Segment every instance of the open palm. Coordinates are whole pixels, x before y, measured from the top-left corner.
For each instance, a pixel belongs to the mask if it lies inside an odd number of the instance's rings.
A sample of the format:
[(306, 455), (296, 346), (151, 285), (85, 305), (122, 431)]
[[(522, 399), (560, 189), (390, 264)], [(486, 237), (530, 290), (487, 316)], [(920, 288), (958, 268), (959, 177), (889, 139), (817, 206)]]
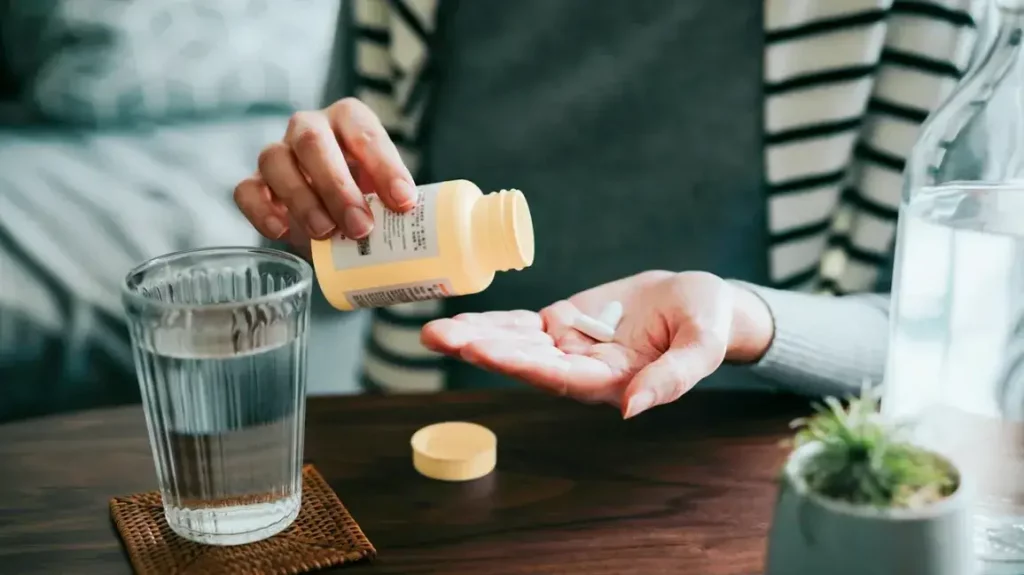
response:
[[(672, 402), (720, 366), (726, 355), (732, 323), (733, 288), (720, 278), (709, 273), (648, 271), (590, 289), (536, 312), (521, 310), (461, 314), (453, 318), (433, 321), (424, 327), (422, 339), (426, 347), (461, 359), (485, 369), (502, 373), (543, 389), (587, 402), (604, 402), (620, 407), (627, 418), (655, 405)], [(598, 342), (571, 327), (580, 312), (595, 317), (611, 302), (621, 302), (624, 312), (611, 343)]]

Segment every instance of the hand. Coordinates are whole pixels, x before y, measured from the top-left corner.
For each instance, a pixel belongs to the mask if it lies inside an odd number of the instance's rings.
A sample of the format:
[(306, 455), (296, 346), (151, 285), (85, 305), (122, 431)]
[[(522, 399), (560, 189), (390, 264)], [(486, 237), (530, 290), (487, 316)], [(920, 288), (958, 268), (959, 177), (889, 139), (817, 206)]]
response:
[[(462, 314), (450, 319), (435, 320), (424, 327), (421, 340), (429, 348), (544, 389), (591, 403), (605, 402), (620, 407), (625, 418), (632, 417), (652, 407), (674, 401), (727, 360), (740, 363), (755, 362), (769, 347), (773, 334), (773, 322), (766, 304), (752, 292), (708, 273), (650, 271), (593, 288), (553, 304), (538, 313), (523, 310)], [(612, 342), (601, 343), (571, 328), (575, 317), (582, 312), (594, 317), (611, 301), (621, 301), (624, 312)]]
[(379, 119), (364, 103), (347, 97), (322, 110), (295, 113), (292, 117), (282, 141), (269, 145), (259, 154), (257, 173), (238, 184), (234, 192), (236, 204), (256, 229), (269, 239), (287, 238), (294, 245), (308, 253), (308, 238), (324, 239), (338, 230), (356, 240), (366, 236), (375, 224), (363, 194), (377, 193), (386, 207), (399, 212), (406, 212), (415, 205), (416, 193), (412, 177)]

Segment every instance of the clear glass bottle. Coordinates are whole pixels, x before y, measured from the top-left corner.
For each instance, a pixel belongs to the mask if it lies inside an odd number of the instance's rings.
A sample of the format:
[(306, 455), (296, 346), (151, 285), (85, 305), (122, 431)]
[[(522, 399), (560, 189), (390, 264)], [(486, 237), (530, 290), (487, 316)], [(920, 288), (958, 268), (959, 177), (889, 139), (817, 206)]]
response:
[(885, 375), (883, 409), (887, 415), (910, 423), (920, 441), (949, 455), (971, 479), (977, 494), (974, 522), (978, 556), (990, 564), (1001, 564), (1015, 573), (1024, 573), (1024, 44), (1024, 0), (990, 0), (987, 21), (971, 69), (945, 103), (927, 121), (908, 161), (899, 218), (892, 298), (889, 357)]

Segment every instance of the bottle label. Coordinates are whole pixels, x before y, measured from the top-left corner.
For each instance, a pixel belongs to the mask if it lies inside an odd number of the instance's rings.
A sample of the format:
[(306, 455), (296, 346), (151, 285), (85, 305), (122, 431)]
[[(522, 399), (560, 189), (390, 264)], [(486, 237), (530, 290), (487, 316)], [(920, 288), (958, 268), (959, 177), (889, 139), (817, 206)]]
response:
[(346, 292), (345, 297), (353, 308), (367, 308), (384, 307), (398, 304), (445, 298), (456, 294), (448, 280), (442, 279), (435, 279), (396, 285), (390, 285)]
[(437, 257), (439, 253), (437, 231), (437, 197), (441, 184), (430, 184), (417, 187), (419, 196), (416, 206), (407, 213), (396, 213), (386, 208), (376, 194), (369, 194), (365, 196), (374, 220), (374, 227), (368, 236), (360, 240), (352, 240), (339, 233), (331, 241), (332, 258), (336, 269), (346, 269), (414, 259)]

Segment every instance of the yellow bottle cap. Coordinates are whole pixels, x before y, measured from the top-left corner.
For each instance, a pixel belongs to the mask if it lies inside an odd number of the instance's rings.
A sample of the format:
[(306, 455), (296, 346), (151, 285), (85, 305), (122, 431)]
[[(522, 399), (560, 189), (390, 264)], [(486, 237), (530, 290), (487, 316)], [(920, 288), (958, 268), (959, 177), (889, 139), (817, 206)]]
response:
[(485, 427), (474, 423), (464, 422), (442, 422), (422, 428), (413, 435), (411, 441), (414, 468), (424, 476), (434, 479), (446, 481), (467, 481), (485, 476), (495, 468), (497, 439), (494, 433)]

